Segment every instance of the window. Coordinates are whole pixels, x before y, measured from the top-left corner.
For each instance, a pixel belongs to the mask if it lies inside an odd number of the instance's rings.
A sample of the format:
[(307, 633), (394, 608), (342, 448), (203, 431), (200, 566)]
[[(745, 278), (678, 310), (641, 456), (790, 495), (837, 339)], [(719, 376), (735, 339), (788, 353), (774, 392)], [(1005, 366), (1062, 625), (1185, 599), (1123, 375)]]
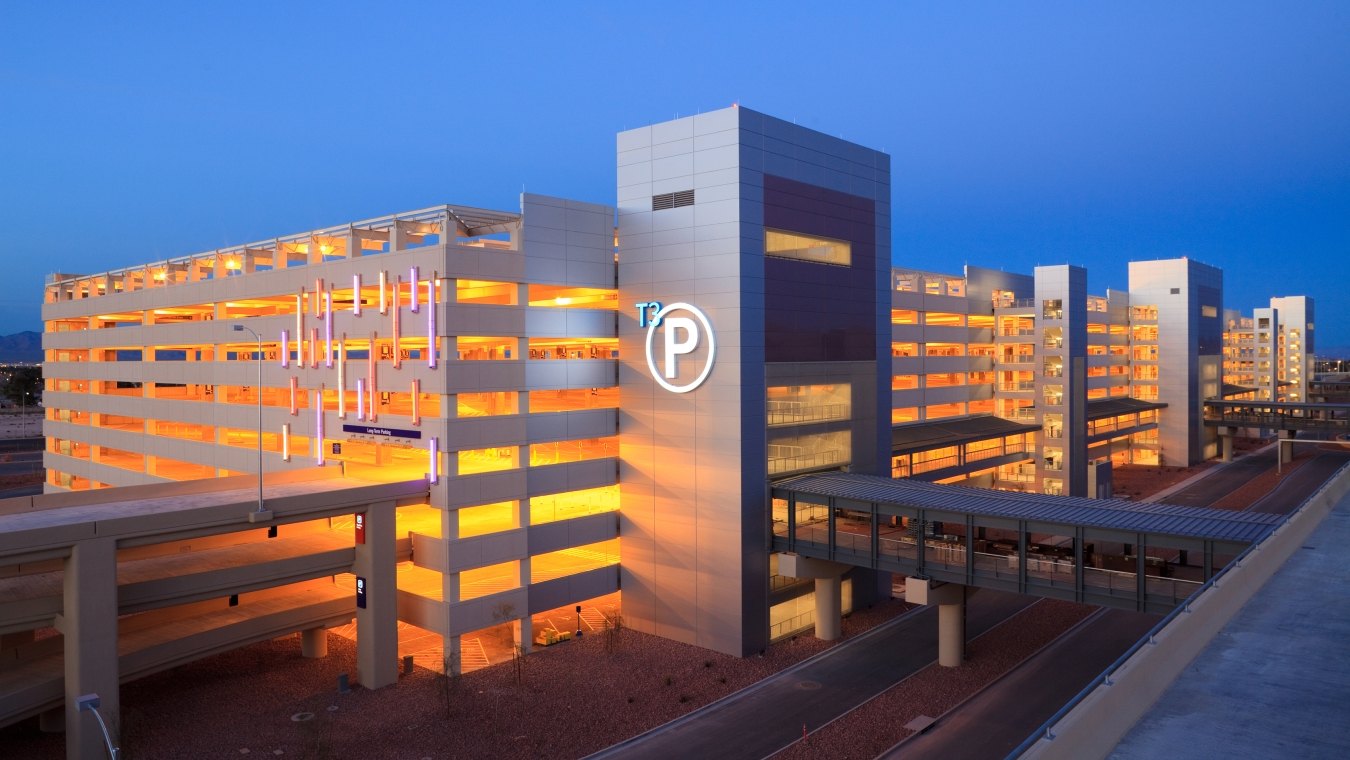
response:
[(765, 228), (765, 255), (780, 258), (785, 258), (833, 265), (846, 266), (851, 265), (851, 244), (846, 241), (815, 237), (791, 232)]

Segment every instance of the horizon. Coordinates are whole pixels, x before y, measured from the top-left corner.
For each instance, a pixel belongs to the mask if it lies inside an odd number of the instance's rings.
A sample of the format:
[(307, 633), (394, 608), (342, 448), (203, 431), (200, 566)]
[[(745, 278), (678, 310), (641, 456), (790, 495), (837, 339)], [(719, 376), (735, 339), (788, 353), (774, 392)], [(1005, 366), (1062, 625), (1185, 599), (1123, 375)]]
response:
[[(855, 15), (867, 25), (817, 25), (807, 4), (783, 4), (774, 17), (698, 3), (678, 19), (621, 5), (568, 9), (525, 3), (506, 36), (454, 34), (502, 24), (492, 11), (406, 4), (397, 16), (418, 22), (367, 31), (350, 55), (328, 55), (308, 7), (184, 10), (86, 5), (76, 17), (39, 6), (7, 11), (23, 34), (0, 57), (0, 95), (25, 117), (0, 124), (0, 157), (12, 181), (1, 190), (10, 228), (0, 251), (16, 270), (16, 287), (0, 298), (0, 318), (10, 331), (40, 330), (41, 287), (49, 271), (90, 274), (441, 203), (514, 210), (520, 189), (614, 205), (616, 132), (737, 103), (892, 155), (892, 264), (955, 274), (966, 264), (1028, 273), (1037, 265), (1071, 263), (1088, 268), (1090, 293), (1127, 288), (1125, 261), (1189, 257), (1224, 269), (1224, 307), (1248, 313), (1277, 295), (1309, 295), (1320, 309), (1316, 353), (1350, 348), (1350, 292), (1340, 286), (1350, 244), (1350, 115), (1350, 9), (1323, 1), (1285, 10), (1253, 3), (1103, 8), (1056, 4), (1029, 9), (965, 3), (938, 7), (869, 6)], [(360, 5), (322, 5), (327, 28), (366, 28)], [(808, 41), (826, 56), (783, 55)], [(232, 54), (241, 38), (268, 56)]]

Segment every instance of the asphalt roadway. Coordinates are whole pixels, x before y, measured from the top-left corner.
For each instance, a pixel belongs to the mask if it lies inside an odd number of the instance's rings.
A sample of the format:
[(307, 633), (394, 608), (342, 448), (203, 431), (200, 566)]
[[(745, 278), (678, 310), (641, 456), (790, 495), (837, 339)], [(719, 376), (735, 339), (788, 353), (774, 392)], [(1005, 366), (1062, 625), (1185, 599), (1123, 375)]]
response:
[[(903, 679), (931, 664), (937, 655), (937, 617), (935, 608), (927, 607), (906, 614), (850, 641), (687, 715), (589, 756), (597, 758), (697, 757), (702, 760), (764, 758), (801, 739), (804, 725), (812, 731), (875, 697)], [(1032, 603), (1034, 598), (983, 589), (967, 601), (966, 635), (970, 641)]]
[(982, 760), (1005, 757), (1037, 726), (1065, 704), (1156, 624), (1161, 616), (1103, 608), (996, 682), (949, 712), (929, 731), (911, 736), (880, 756), (889, 760), (897, 758), (942, 758), (946, 760)]
[[(1161, 616), (1106, 609), (1070, 631), (984, 691), (950, 711), (925, 733), (911, 737), (893, 747), (883, 758), (916, 758), (939, 757), (948, 760), (1003, 758), (1067, 702), (1158, 622)], [(1350, 452), (1322, 451), (1285, 477), (1270, 494), (1253, 504), (1249, 509), (1282, 515), (1291, 511), (1350, 459)], [(1275, 465), (1274, 452), (1250, 456), (1214, 469), (1213, 473), (1164, 500), (1177, 504), (1176, 495), (1185, 495), (1190, 506), (1207, 506)]]
[[(915, 612), (687, 716), (593, 755), (597, 758), (663, 757), (764, 758), (800, 739), (803, 722), (810, 730), (841, 716), (934, 661), (936, 625), (932, 608)], [(887, 757), (1002, 758), (1156, 624), (1159, 616), (1113, 610), (1097, 613), (988, 688), (940, 718), (935, 727), (892, 748)], [(1165, 499), (1166, 503), (1208, 506), (1276, 465), (1274, 450), (1247, 456), (1219, 467)], [(1345, 452), (1323, 452), (1298, 468), (1253, 508), (1276, 513), (1289, 511), (1350, 457)], [(967, 636), (971, 638), (1007, 618), (1030, 599), (983, 590), (969, 599)], [(990, 616), (994, 602), (1005, 611)]]

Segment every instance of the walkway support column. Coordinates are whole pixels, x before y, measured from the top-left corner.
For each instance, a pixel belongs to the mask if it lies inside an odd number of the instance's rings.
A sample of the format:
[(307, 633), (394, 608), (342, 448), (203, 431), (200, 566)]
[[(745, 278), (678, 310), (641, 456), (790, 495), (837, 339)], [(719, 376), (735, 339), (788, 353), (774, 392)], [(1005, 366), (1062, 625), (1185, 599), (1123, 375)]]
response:
[(95, 716), (79, 712), (77, 701), (83, 695), (98, 693), (101, 704), (98, 710), (106, 723), (114, 745), (120, 747), (120, 716), (116, 544), (113, 538), (102, 538), (76, 543), (64, 564), (63, 609), (56, 621), (56, 627), (64, 636), (64, 685), (66, 740), (66, 757), (70, 760), (105, 757), (106, 749), (102, 732)]
[(839, 638), (841, 634), (842, 604), (841, 593), (841, 576), (835, 575), (827, 578), (815, 578), (815, 603), (816, 637), (824, 641), (832, 641)]
[(1221, 461), (1226, 463), (1231, 462), (1233, 457), (1234, 437), (1234, 429), (1226, 426), (1219, 426), (1217, 430), (1221, 446)]
[(1294, 439), (1296, 435), (1296, 431), (1288, 430), (1279, 430), (1277, 442), (1278, 456), (1278, 460), (1280, 464), (1289, 464), (1293, 458), (1293, 445), (1284, 443), (1288, 440)]
[(306, 658), (324, 658), (327, 654), (327, 630), (322, 627), (317, 627), (302, 631), (302, 656)]
[(778, 557), (778, 571), (780, 575), (815, 580), (815, 613), (816, 637), (821, 640), (830, 641), (837, 639), (841, 634), (842, 602), (842, 576), (851, 566), (835, 562), (804, 557), (791, 553), (780, 553)]
[(959, 584), (938, 582), (927, 579), (908, 577), (906, 581), (906, 602), (938, 606), (938, 664), (944, 667), (958, 667), (963, 663), (965, 635), (965, 605), (966, 587)]
[(369, 505), (365, 514), (365, 543), (356, 545), (353, 571), (357, 577), (364, 580), (365, 607), (356, 609), (357, 639), (357, 682), (371, 690), (396, 683), (398, 675), (397, 590), (396, 579), (395, 505), (392, 501)]

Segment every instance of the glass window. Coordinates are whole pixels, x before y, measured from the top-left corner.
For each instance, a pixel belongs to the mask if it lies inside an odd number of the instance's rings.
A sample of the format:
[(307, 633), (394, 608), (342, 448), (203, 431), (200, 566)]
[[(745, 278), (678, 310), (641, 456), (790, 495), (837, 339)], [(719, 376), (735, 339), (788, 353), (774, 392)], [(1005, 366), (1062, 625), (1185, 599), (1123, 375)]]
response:
[(851, 265), (851, 244), (846, 241), (809, 236), (802, 234), (766, 228), (765, 233), (765, 254), (769, 256), (836, 265), (847, 266)]

